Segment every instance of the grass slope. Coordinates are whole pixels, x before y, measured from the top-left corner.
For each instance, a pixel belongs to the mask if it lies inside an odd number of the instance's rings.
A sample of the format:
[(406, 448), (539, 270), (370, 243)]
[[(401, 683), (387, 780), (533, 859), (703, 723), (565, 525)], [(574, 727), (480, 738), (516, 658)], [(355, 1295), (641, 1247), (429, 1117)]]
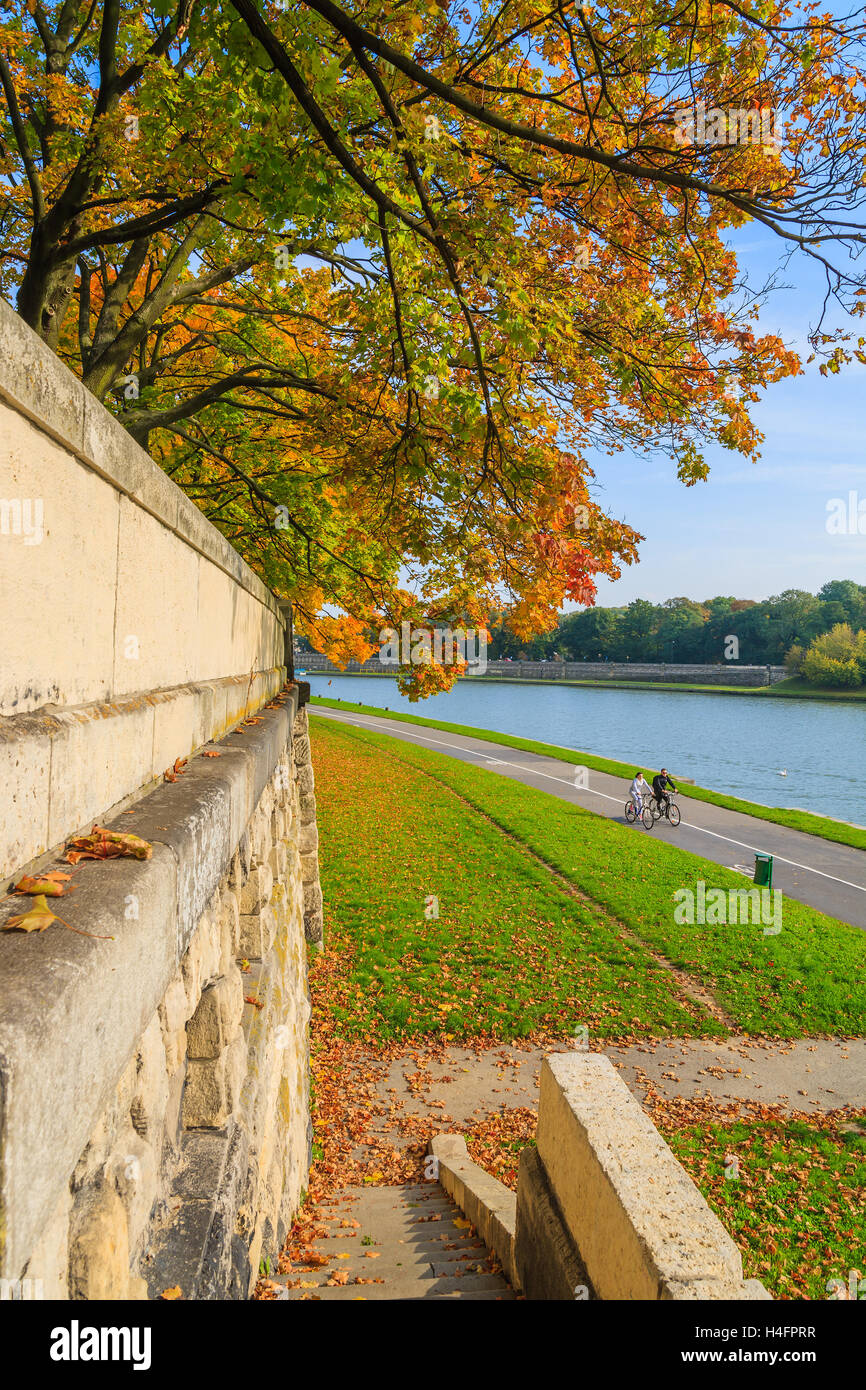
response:
[[(316, 697), (311, 704), (428, 727), (558, 759), (563, 762), (584, 766), (631, 781), (636, 765), (492, 731), (429, 719), (351, 702)], [(866, 830), (809, 813), (779, 808), (771, 808), (689, 784), (681, 788), (685, 796), (786, 826), (814, 836), (866, 850)], [(654, 775), (653, 770), (644, 768), (645, 775)]]
[(672, 1129), (661, 1114), (653, 1117), (672, 1148), (742, 1251), (745, 1276), (760, 1278), (775, 1297), (825, 1300), (838, 1292), (829, 1283), (834, 1279), (848, 1286), (850, 1270), (866, 1271), (866, 1132), (852, 1132), (850, 1114), (739, 1119)]
[[(673, 892), (703, 879), (708, 887), (743, 889), (742, 877), (705, 859), (483, 770), (378, 734), (313, 718), (314, 750), (319, 780), (324, 892), (337, 942), (334, 1006), (351, 1033), (391, 1038), (443, 1031), (447, 1037), (563, 1035), (583, 1023), (594, 1037), (675, 1033), (696, 1035), (726, 1031), (699, 1006), (684, 1001), (671, 978), (638, 944), (622, 939), (617, 922), (710, 989), (737, 1031), (787, 1037), (821, 1033), (860, 1034), (866, 1012), (863, 978), (866, 935), (793, 900), (784, 900), (780, 935), (765, 936), (760, 925), (676, 924)], [(519, 849), (521, 843), (592, 900), (588, 905), (571, 898), (542, 865)], [(439, 900), (439, 919), (425, 918), (425, 904), (431, 895)]]

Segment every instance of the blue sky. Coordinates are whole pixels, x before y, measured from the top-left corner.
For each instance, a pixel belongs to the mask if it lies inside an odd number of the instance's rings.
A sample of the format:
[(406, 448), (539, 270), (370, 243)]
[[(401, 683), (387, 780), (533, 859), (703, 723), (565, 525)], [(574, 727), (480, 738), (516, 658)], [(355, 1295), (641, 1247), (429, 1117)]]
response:
[[(646, 462), (627, 455), (594, 459), (600, 491), (596, 494), (607, 510), (645, 534), (638, 564), (625, 568), (620, 581), (599, 580), (597, 603), (609, 607), (642, 597), (654, 602), (681, 595), (700, 600), (722, 593), (759, 600), (793, 587), (815, 591), (829, 579), (849, 578), (866, 585), (866, 535), (830, 535), (826, 529), (828, 500), (854, 492), (866, 499), (866, 371), (857, 364), (835, 376), (821, 377), (816, 362), (801, 376), (771, 386), (752, 414), (766, 437), (758, 465), (719, 447), (706, 452), (711, 468), (709, 480), (686, 489), (676, 478), (675, 465), (660, 456)], [(777, 333), (807, 359), (806, 335), (818, 319), (824, 281), (819, 269), (797, 255), (779, 276), (785, 287), (771, 296), (761, 312), (760, 329)], [(739, 264), (758, 285), (777, 263), (782, 244), (770, 233), (756, 233), (754, 226), (740, 232)], [(834, 326), (844, 322), (838, 309), (832, 319)]]

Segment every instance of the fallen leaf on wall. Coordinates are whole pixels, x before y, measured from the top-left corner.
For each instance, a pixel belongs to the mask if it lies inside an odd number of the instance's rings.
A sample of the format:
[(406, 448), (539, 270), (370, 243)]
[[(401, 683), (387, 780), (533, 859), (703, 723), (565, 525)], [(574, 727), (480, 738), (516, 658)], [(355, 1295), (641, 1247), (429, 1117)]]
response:
[(44, 931), (53, 921), (57, 921), (70, 930), (80, 935), (102, 939), (114, 940), (114, 936), (104, 936), (88, 932), (74, 927), (51, 911), (44, 895), (36, 895), (32, 906), (27, 913), (11, 916), (3, 925), (3, 930), (20, 930), (25, 932)]
[(84, 859), (104, 860), (120, 857), (132, 857), (139, 860), (149, 860), (152, 856), (152, 846), (137, 835), (112, 832), (95, 825), (90, 835), (76, 838), (68, 843), (66, 856), (67, 862), (75, 864)]

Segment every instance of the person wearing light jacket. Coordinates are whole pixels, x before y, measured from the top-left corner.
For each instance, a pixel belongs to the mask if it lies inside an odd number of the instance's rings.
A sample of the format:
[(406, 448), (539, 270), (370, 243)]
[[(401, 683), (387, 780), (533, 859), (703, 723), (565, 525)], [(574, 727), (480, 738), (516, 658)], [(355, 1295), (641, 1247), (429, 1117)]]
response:
[(637, 771), (632, 782), (630, 789), (630, 796), (634, 805), (637, 819), (641, 818), (644, 796), (650, 796), (651, 790), (641, 771)]

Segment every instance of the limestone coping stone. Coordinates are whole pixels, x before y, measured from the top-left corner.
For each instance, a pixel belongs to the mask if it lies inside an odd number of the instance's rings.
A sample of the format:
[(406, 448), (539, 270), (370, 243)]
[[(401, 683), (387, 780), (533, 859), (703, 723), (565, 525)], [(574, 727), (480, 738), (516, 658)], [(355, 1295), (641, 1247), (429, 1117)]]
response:
[[(0, 1275), (18, 1279), (97, 1122), (165, 994), (200, 916), (216, 891), (277, 762), (284, 756), (297, 711), (297, 691), (293, 687), (281, 708), (259, 710), (261, 723), (227, 735), (218, 746), (219, 759), (194, 759), (183, 776), (143, 797), (131, 811), (109, 822), (110, 828), (142, 836), (153, 845), (152, 859), (83, 863), (75, 875), (75, 891), (54, 902), (56, 911), (74, 927), (112, 940), (78, 935), (55, 922), (41, 933), (0, 932), (0, 973), (5, 981), (0, 1002)], [(0, 927), (10, 915), (26, 910), (29, 899), (19, 898), (0, 904)], [(135, 901), (138, 916), (126, 910)]]
[(597, 1296), (602, 1299), (755, 1298), (753, 1282), (746, 1288), (739, 1249), (605, 1055), (589, 1053), (570, 1053), (545, 1057), (541, 1071), (537, 1149), (567, 1228), (579, 1252)]
[(101, 404), (4, 300), (0, 297), (0, 397), (98, 474), (216, 565), (284, 622), (277, 599), (226, 539), (133, 438), (118, 419)]
[(45, 706), (39, 711), (0, 718), (0, 782), (4, 789), (4, 815), (0, 824), (0, 882), (77, 833), (89, 830), (95, 819), (123, 809), (128, 798), (151, 786), (177, 758), (186, 758), (237, 723), (249, 702), (251, 709), (278, 691), (284, 682), (284, 668), (273, 668), (247, 676), (233, 676), (79, 706)]
[(514, 1257), (514, 1242), (516, 1219), (516, 1195), (470, 1159), (464, 1137), (454, 1134), (442, 1134), (433, 1137), (428, 1143), (428, 1152), (438, 1160), (438, 1179), (442, 1187), (454, 1200), (474, 1226), (481, 1240), (497, 1257), (513, 1288), (520, 1290)]

